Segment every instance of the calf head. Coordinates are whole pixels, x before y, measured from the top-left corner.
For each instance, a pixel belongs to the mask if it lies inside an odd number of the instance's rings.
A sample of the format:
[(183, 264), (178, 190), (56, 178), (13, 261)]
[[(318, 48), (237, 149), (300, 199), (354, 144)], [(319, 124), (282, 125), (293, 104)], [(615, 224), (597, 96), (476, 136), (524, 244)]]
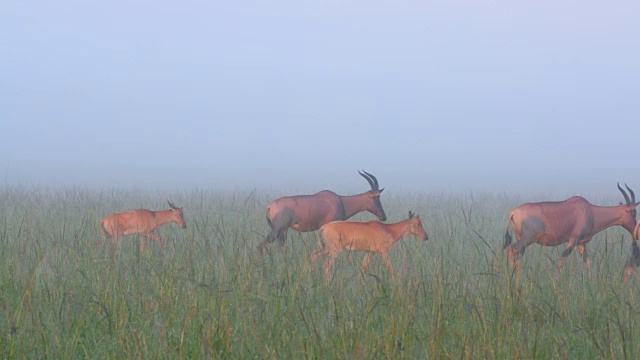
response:
[(423, 240), (428, 240), (428, 235), (424, 228), (423, 227), (420, 217), (414, 214), (410, 211), (409, 212), (409, 232), (419, 238)]
[(171, 209), (172, 219), (172, 220), (184, 229), (186, 228), (186, 224), (183, 213), (183, 209), (179, 208), (174, 205), (169, 201), (168, 202), (168, 203)]

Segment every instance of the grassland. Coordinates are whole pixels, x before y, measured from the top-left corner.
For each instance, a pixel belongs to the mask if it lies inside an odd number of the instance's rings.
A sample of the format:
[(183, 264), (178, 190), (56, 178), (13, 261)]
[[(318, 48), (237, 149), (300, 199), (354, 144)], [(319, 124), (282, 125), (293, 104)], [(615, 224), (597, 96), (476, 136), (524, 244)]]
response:
[[(332, 282), (324, 281), (321, 261), (311, 266), (308, 255), (316, 248), (315, 233), (290, 233), (285, 248), (260, 256), (255, 249), (267, 231), (263, 210), (268, 201), (279, 195), (259, 192), (199, 190), (184, 192), (151, 192), (134, 190), (57, 189), (4, 187), (0, 189), (0, 358), (313, 358), (465, 358), (469, 359), (540, 358), (640, 358), (639, 275), (623, 288), (619, 279), (629, 251), (630, 235), (617, 227), (595, 236), (589, 247), (594, 271), (589, 279), (577, 254), (571, 256), (558, 277), (553, 276), (554, 265), (563, 248), (530, 247), (524, 257), (521, 283), (516, 285), (501, 248), (507, 210), (528, 199), (517, 196), (482, 194), (385, 193), (382, 200), (390, 221), (402, 220), (410, 209), (420, 214), (431, 239), (426, 242), (410, 237), (400, 241), (390, 254), (397, 274), (390, 276), (376, 257), (365, 275), (358, 268), (364, 254), (340, 255)], [(108, 247), (100, 245), (99, 219), (111, 212), (140, 207), (165, 209), (167, 199), (184, 208), (188, 229), (180, 230), (174, 223), (158, 230), (168, 240), (166, 246), (151, 241), (143, 255), (139, 254), (136, 237), (125, 238), (114, 259), (109, 257)], [(372, 215), (362, 214), (354, 219), (370, 219)]]

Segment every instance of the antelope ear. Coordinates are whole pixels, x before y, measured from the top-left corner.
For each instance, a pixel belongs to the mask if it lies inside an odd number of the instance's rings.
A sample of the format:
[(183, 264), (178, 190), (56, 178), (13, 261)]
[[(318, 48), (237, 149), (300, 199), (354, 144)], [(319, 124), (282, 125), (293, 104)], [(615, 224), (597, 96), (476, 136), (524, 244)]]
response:
[(409, 212), (409, 219), (413, 218), (414, 214), (410, 211)]
[(619, 202), (619, 205), (623, 205), (623, 203), (621, 202)]
[(382, 193), (384, 190), (384, 188), (383, 188), (379, 190), (379, 193)]

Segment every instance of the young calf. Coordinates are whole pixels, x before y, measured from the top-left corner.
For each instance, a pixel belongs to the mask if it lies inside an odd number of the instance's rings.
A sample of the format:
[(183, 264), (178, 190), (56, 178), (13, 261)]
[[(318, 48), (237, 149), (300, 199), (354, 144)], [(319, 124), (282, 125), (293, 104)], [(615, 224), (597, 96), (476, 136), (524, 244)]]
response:
[(174, 222), (179, 225), (184, 229), (186, 225), (183, 214), (182, 208), (175, 207), (170, 201), (169, 203), (170, 209), (158, 211), (154, 211), (143, 209), (114, 213), (106, 216), (101, 222), (102, 229), (105, 236), (111, 239), (111, 253), (114, 253), (122, 236), (136, 234), (143, 235), (140, 238), (140, 253), (143, 254), (145, 246), (144, 237), (161, 241), (164, 246), (165, 239), (153, 233), (155, 229), (164, 224), (170, 222)]
[(362, 269), (366, 270), (374, 253), (379, 253), (389, 272), (393, 273), (392, 265), (388, 257), (388, 253), (392, 247), (401, 237), (412, 234), (426, 241), (428, 236), (422, 225), (420, 218), (410, 211), (408, 219), (392, 224), (385, 224), (378, 221), (359, 222), (343, 221), (336, 221), (328, 223), (321, 227), (318, 233), (318, 240), (321, 248), (312, 254), (311, 261), (315, 262), (317, 258), (329, 255), (324, 265), (324, 271), (327, 277), (330, 277), (330, 269), (341, 250), (354, 251), (366, 251), (367, 253), (362, 263)]

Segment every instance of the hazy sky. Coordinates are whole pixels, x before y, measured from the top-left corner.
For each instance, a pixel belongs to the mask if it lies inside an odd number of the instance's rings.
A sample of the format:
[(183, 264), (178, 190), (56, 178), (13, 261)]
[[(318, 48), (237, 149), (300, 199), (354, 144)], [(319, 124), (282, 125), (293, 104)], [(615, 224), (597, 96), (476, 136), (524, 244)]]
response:
[(362, 168), (375, 174), (385, 188), (425, 191), (439, 190), (522, 191), (598, 191), (615, 194), (618, 180), (640, 189), (640, 1), (215, 1), (50, 1), (10, 0), (0, 5), (0, 183), (159, 187), (248, 187), (320, 190), (366, 190), (367, 184), (355, 171)]

